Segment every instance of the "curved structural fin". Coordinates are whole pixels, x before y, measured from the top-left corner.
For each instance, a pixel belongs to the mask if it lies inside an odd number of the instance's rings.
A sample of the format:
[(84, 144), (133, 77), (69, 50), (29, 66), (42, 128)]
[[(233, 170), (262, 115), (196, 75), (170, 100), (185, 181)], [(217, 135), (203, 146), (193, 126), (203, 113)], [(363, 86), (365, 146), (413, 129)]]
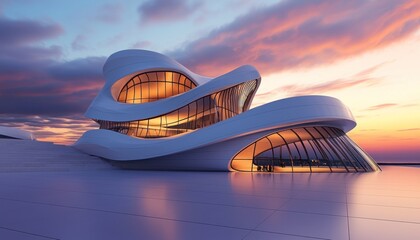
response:
[(379, 169), (378, 165), (353, 142), (348, 137), (340, 128), (318, 126), (316, 127), (300, 127), (274, 132), (259, 139), (241, 150), (231, 161), (231, 168), (237, 171), (262, 172), (358, 172), (375, 171)]
[(170, 170), (201, 170), (267, 172), (359, 172), (380, 170), (375, 162), (344, 133), (355, 127), (356, 123), (349, 109), (337, 99), (324, 96), (308, 96), (294, 97), (271, 102), (255, 108), (249, 109), (262, 78), (254, 67), (246, 65), (213, 79), (195, 74), (174, 60), (161, 54), (142, 50), (127, 50), (113, 54), (107, 61), (104, 67), (106, 83), (85, 114), (100, 124), (100, 129), (87, 131), (73, 146), (85, 152), (108, 159), (124, 168)]

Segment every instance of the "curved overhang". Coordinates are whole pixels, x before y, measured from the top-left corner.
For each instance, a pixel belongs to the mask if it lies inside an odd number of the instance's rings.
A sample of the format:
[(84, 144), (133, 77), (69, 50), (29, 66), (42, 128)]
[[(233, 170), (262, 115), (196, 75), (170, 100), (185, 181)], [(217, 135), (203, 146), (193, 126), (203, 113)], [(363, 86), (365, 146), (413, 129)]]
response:
[(337, 128), (347, 132), (357, 125), (349, 109), (339, 100), (331, 97), (321, 96), (302, 96), (284, 99), (272, 102), (252, 109), (229, 119), (189, 133), (161, 139), (143, 139), (135, 138), (115, 132), (107, 130), (92, 130), (87, 132), (75, 143), (75, 147), (87, 153), (114, 160), (137, 160), (153, 158), (182, 152), (225, 141), (231, 139), (258, 133), (266, 134), (267, 131), (285, 129), (303, 126), (328, 126)]
[(103, 73), (107, 82), (111, 84), (124, 77), (131, 74), (135, 74), (139, 72), (161, 70), (175, 70), (180, 72), (193, 79), (198, 86), (211, 80), (211, 78), (199, 75), (194, 73), (172, 58), (156, 52), (144, 50), (129, 49), (117, 52), (111, 55), (106, 61), (103, 68)]
[(31, 133), (27, 131), (11, 127), (8, 127), (0, 126), (0, 136), (4, 136), (8, 138), (20, 139), (27, 140), (35, 140), (35, 138), (32, 133)]
[[(110, 121), (130, 121), (155, 117), (175, 110), (202, 97), (222, 90), (238, 84), (253, 80), (257, 80), (257, 89), (261, 80), (259, 72), (252, 66), (248, 65), (242, 66), (214, 79), (201, 76), (192, 72), (176, 61), (164, 55), (150, 51), (140, 50), (125, 50), (116, 53), (110, 56), (105, 64), (103, 69), (106, 80), (105, 86), (94, 100), (88, 109), (85, 114), (88, 118)], [(191, 80), (197, 83), (197, 87), (181, 94), (151, 102), (139, 104), (135, 104), (119, 103), (116, 99), (123, 85), (131, 78), (137, 74), (152, 71), (172, 71), (182, 73)]]

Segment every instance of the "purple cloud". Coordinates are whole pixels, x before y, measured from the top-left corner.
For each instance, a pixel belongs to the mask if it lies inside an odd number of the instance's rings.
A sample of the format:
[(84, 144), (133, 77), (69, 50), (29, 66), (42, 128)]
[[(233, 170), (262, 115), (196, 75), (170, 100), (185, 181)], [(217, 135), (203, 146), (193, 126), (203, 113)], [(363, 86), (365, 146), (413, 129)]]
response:
[(0, 75), (0, 114), (43, 114), (51, 116), (59, 116), (84, 112), (87, 107), (103, 83), (101, 71), (105, 58), (101, 57), (90, 57), (64, 62), (60, 60), (61, 54), (61, 48), (55, 46), (49, 47), (36, 47), (33, 43), (58, 36), (62, 28), (57, 25), (46, 25), (33, 21), (10, 20), (2, 18), (0, 22), (0, 31), (13, 29), (13, 33), (9, 37), (0, 36)]
[(27, 114), (42, 114), (52, 116), (58, 116), (84, 112), (100, 88), (103, 84), (103, 80), (101, 71), (105, 58), (99, 57), (89, 57), (66, 62), (50, 61), (40, 62), (36, 64), (30, 62), (18, 65), (16, 69), (0, 70), (0, 80), (2, 87), (0, 90), (0, 113)]
[(160, 22), (172, 20), (178, 20), (186, 18), (194, 13), (202, 4), (198, 2), (190, 3), (189, 1), (181, 0), (183, 1), (171, 0), (148, 0), (140, 5), (138, 8), (138, 12), (140, 15), (140, 19), (141, 23), (147, 23)]
[(44, 61), (52, 59), (57, 59), (62, 56), (62, 51), (61, 47), (55, 46), (47, 47), (25, 46), (10, 46), (6, 45), (4, 46), (0, 46), (1, 55), (0, 56), (0, 61), (5, 60), (11, 60), (15, 63), (25, 63), (32, 62), (37, 65), (36, 61)]
[(39, 64), (38, 61), (47, 61), (53, 58), (57, 58), (61, 56), (61, 48), (57, 46), (45, 47), (40, 47), (34, 46), (34, 44), (46, 39), (48, 39), (56, 37), (63, 33), (61, 26), (56, 24), (45, 24), (37, 21), (19, 20), (14, 20), (0, 17), (0, 43), (0, 66), (2, 66), (1, 72), (7, 71), (6, 67), (9, 69), (19, 68), (17, 70), (23, 70), (23, 67), (33, 68), (27, 63), (33, 63), (35, 68)]
[(36, 42), (44, 39), (59, 36), (63, 31), (60, 25), (52, 24), (47, 24), (39, 22), (26, 20), (11, 20), (0, 16), (0, 46), (8, 46), (6, 47), (14, 46)]
[(121, 21), (124, 11), (123, 5), (119, 4), (103, 4), (99, 9), (97, 14), (96, 15), (96, 19), (103, 22), (108, 23), (117, 23)]
[(208, 35), (189, 43), (182, 49), (168, 54), (176, 57), (185, 65), (199, 73), (211, 75), (217, 75), (230, 70), (242, 64), (253, 64), (261, 71), (263, 75), (289, 68), (304, 67), (328, 63), (374, 49), (385, 46), (408, 36), (420, 27), (420, 2), (407, 0), (358, 1), (330, 1), (324, 0), (308, 1), (300, 0), (292, 1), (288, 0), (263, 8), (254, 10), (223, 27), (215, 30)]

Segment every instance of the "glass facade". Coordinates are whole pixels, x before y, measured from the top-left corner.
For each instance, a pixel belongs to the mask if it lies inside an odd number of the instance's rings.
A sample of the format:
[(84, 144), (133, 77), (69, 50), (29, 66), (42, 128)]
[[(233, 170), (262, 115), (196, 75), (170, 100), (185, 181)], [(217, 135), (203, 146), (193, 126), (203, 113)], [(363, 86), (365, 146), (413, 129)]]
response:
[(200, 98), (193, 102), (180, 108), (166, 114), (152, 118), (126, 122), (116, 122), (96, 120), (100, 125), (100, 128), (114, 131), (136, 137), (145, 138), (153, 138), (168, 137), (202, 128), (227, 119), (237, 115), (249, 109), (252, 97), (256, 91), (257, 85), (257, 80), (252, 80)]
[(239, 171), (262, 172), (362, 172), (379, 170), (379, 168), (375, 162), (341, 130), (333, 127), (302, 127), (300, 128), (292, 129), (276, 132), (268, 135), (247, 146), (234, 156), (231, 162), (231, 167), (235, 170)]
[(123, 87), (118, 97), (117, 101), (124, 103), (133, 103), (131, 104), (152, 102), (161, 99), (167, 98), (187, 91), (191, 89), (197, 87), (195, 83), (181, 73), (169, 71), (158, 71), (154, 72), (149, 72), (140, 74), (135, 76), (128, 81)]

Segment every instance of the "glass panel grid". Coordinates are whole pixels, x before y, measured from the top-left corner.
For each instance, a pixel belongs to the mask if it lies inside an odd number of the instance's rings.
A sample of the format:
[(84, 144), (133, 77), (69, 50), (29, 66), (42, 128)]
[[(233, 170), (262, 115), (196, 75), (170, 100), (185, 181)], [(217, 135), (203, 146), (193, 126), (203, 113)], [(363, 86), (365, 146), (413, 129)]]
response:
[(180, 73), (169, 71), (159, 71), (155, 72), (148, 72), (139, 74), (133, 77), (123, 86), (117, 99), (117, 101), (124, 103), (136, 104), (137, 103), (145, 103), (155, 101), (173, 96), (190, 90), (191, 89), (196, 87), (196, 84), (184, 75)]
[[(331, 127), (302, 127), (300, 128), (285, 130), (273, 133), (259, 139), (246, 147), (234, 156), (231, 162), (231, 166), (234, 170), (241, 171), (272, 172), (346, 172), (375, 171), (378, 167), (370, 157), (366, 154), (352, 141), (348, 138), (342, 130)], [(278, 140), (280, 136), (282, 141)]]
[[(168, 137), (202, 128), (230, 118), (239, 114), (246, 110), (245, 102), (239, 101), (239, 98), (248, 98), (242, 95), (253, 95), (256, 90), (257, 84), (257, 80), (252, 80), (200, 98), (193, 102), (180, 108), (166, 114), (148, 119), (126, 122), (114, 122), (101, 120), (97, 120), (101, 129), (106, 129), (129, 135), (134, 137), (149, 138), (153, 138)], [(160, 95), (153, 90), (141, 88), (141, 99), (133, 97), (127, 98), (127, 102), (142, 101), (150, 101), (157, 100)], [(155, 78), (171, 76), (181, 76), (176, 74), (172, 75), (170, 74), (162, 75), (148, 72), (149, 80), (151, 75), (155, 75)], [(160, 84), (153, 82), (154, 89), (159, 88)], [(122, 88), (133, 91), (136, 88), (129, 88), (126, 86)], [(168, 93), (169, 86), (166, 82), (166, 96)], [(120, 99), (127, 93), (122, 93), (119, 98)], [(185, 76), (182, 81), (189, 81)], [(177, 84), (170, 84), (175, 88)]]

